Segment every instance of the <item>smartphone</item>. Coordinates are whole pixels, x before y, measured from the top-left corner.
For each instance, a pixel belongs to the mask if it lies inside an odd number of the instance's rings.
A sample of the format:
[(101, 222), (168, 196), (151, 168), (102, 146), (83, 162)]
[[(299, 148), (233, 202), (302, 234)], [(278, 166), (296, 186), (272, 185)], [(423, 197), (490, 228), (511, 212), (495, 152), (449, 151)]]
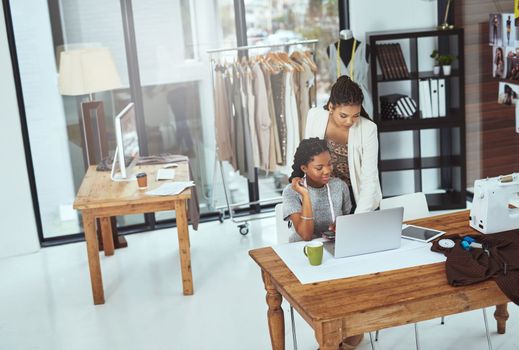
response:
[(324, 231), (323, 233), (322, 231), (322, 236), (325, 238), (332, 240), (335, 238), (335, 232), (331, 231)]

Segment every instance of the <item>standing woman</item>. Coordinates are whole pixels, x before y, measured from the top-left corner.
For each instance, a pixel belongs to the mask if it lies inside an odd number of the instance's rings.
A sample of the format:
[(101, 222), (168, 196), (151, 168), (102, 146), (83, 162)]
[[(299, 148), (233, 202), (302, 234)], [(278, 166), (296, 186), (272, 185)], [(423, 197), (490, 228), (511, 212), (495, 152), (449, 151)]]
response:
[(354, 213), (368, 212), (377, 209), (382, 198), (378, 172), (378, 146), (377, 125), (362, 112), (363, 93), (359, 86), (347, 76), (341, 76), (332, 87), (329, 101), (323, 108), (317, 107), (310, 110), (308, 114), (305, 134), (305, 138), (318, 137), (326, 140), (331, 155), (333, 166), (333, 176), (337, 177), (344, 181), (349, 187), (353, 206)]

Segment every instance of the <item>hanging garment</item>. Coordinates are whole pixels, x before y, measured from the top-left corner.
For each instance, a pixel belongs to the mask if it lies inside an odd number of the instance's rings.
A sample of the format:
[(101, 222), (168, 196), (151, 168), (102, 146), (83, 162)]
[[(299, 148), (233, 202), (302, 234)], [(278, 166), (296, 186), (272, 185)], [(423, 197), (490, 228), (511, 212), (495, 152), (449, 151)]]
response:
[(228, 161), (232, 163), (234, 153), (231, 135), (231, 130), (230, 126), (232, 122), (232, 116), (230, 112), (229, 100), (227, 96), (226, 83), (224, 79), (224, 68), (218, 65), (215, 70), (215, 108), (216, 138), (218, 159), (222, 161)]
[(277, 128), (278, 130), (279, 146), (281, 150), (281, 159), (277, 158), (277, 164), (282, 166), (286, 164), (287, 131), (285, 116), (285, 73), (282, 71), (275, 73), (271, 74), (270, 78), (273, 97), (274, 108), (276, 119)]
[(267, 92), (264, 75), (259, 62), (254, 64), (252, 69), (254, 86), (253, 87), (254, 93), (256, 97), (255, 112), (254, 110), (256, 128), (259, 144), (260, 168), (267, 171), (269, 170), (269, 154), (270, 146), (271, 122), (269, 110), (269, 106)]
[(251, 144), (252, 148), (252, 153), (253, 167), (258, 168), (260, 167), (260, 159), (259, 140), (257, 132), (256, 117), (256, 113), (255, 113), (257, 101), (254, 90), (253, 85), (253, 81), (254, 77), (251, 69), (248, 65), (244, 67), (244, 75), (246, 82), (247, 97), (248, 117), (251, 138), (250, 139)]
[(247, 76), (246, 67), (242, 66), (238, 64), (237, 67), (241, 81), (241, 90), (240, 88), (242, 106), (243, 126), (244, 143), (245, 151), (245, 169), (240, 171), (242, 176), (247, 176), (249, 182), (255, 182), (255, 175), (253, 155), (252, 147), (253, 139), (252, 141), (251, 130), (249, 120), (249, 103), (247, 87)]
[(284, 80), (285, 91), (284, 98), (284, 104), (286, 127), (286, 149), (285, 162), (279, 170), (285, 174), (290, 175), (292, 171), (291, 165), (292, 165), (294, 159), (294, 155), (300, 142), (299, 127), (299, 123), (296, 100), (294, 92), (294, 81), (292, 72), (286, 72)]
[[(366, 43), (361, 42), (355, 52), (353, 58), (354, 63), (352, 68), (350, 65), (351, 61), (346, 65), (340, 58), (340, 74), (350, 76), (350, 71), (353, 71), (353, 75), (352, 80), (358, 84), (363, 92), (364, 98), (363, 106), (369, 117), (373, 120), (373, 103), (371, 94), (368, 88), (368, 76), (369, 64), (366, 60)], [(329, 47), (330, 71), (332, 81), (337, 81), (337, 49), (333, 43)]]
[(247, 171), (246, 156), (245, 146), (246, 142), (244, 132), (244, 115), (241, 88), (240, 72), (235, 65), (232, 66), (233, 78), (233, 97), (235, 134), (234, 152), (237, 160), (237, 170), (244, 175)]
[(306, 120), (310, 106), (310, 89), (313, 85), (314, 75), (309, 65), (302, 61), (302, 65), (305, 71), (298, 73), (298, 79), (297, 83), (298, 87), (298, 96), (297, 101), (299, 120), (300, 138), (303, 139), (306, 125)]
[(269, 158), (268, 171), (275, 171), (278, 160), (278, 158), (281, 162), (281, 148), (279, 140), (279, 135), (276, 116), (274, 104), (273, 97), (271, 82), (271, 72), (262, 65), (263, 74), (264, 72), (266, 90), (267, 92), (267, 99), (269, 116), (271, 121), (270, 135), (269, 150)]
[(235, 142), (236, 144), (235, 135), (235, 120), (233, 110), (233, 97), (232, 74), (232, 70), (227, 67), (225, 67), (224, 77), (225, 87), (227, 98), (227, 105), (228, 111), (230, 118), (230, 124), (226, 127), (228, 127), (231, 140), (232, 150), (233, 154), (231, 164), (235, 171), (238, 169), (236, 153), (235, 152)]

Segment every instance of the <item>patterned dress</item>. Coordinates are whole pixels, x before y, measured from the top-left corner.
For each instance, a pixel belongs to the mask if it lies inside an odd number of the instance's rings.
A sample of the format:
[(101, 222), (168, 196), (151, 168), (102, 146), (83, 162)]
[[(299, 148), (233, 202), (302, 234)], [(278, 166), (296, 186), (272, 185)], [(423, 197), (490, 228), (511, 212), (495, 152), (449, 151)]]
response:
[(333, 166), (334, 166), (332, 176), (337, 177), (344, 181), (350, 188), (351, 186), (350, 177), (348, 163), (348, 148), (347, 144), (341, 144), (329, 139), (326, 139), (328, 148), (329, 149)]

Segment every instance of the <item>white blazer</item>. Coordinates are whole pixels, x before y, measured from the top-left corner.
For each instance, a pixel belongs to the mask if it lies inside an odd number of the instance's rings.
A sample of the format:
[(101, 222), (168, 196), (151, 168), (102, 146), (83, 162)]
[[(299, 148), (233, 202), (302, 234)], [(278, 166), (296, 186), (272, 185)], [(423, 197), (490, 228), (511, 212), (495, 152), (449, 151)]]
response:
[[(348, 164), (351, 183), (355, 201), (357, 206), (355, 213), (367, 212), (372, 211), (378, 208), (382, 197), (378, 173), (378, 146), (377, 127), (375, 123), (361, 116), (356, 123), (350, 129), (348, 139)], [(320, 107), (316, 107), (309, 110), (305, 131), (305, 138), (315, 137), (324, 138), (328, 122), (329, 112)]]

